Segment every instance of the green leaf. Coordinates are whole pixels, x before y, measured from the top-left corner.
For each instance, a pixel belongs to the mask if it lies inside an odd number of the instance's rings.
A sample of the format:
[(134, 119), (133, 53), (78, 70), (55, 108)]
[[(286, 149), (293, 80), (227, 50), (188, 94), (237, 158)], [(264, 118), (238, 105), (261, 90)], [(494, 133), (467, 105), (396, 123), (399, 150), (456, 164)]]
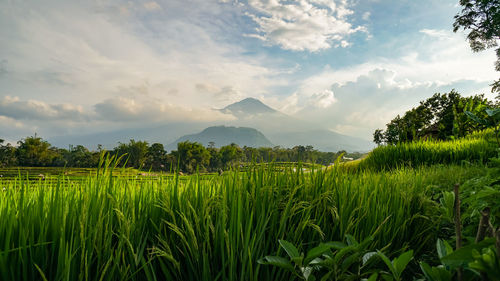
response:
[(344, 260), (342, 264), (342, 269), (343, 271), (347, 271), (350, 267), (353, 264), (357, 262), (358, 262), (360, 254), (359, 252), (356, 252), (354, 253), (345, 259)]
[(302, 274), (305, 280), (309, 281), (310, 280), (315, 280), (315, 278), (312, 274), (313, 268), (311, 267), (303, 267), (302, 269), (301, 267)]
[(402, 254), (392, 262), (397, 272), (397, 275), (399, 278), (406, 267), (413, 257), (413, 249)]
[(436, 243), (436, 248), (437, 250), (438, 256), (441, 260), (441, 258), (448, 255), (447, 249), (446, 248), (443, 242), (443, 240), (439, 239), (438, 239)]
[(370, 260), (373, 257), (377, 255), (377, 252), (369, 252), (367, 253), (363, 256), (362, 261), (363, 266), (367, 264)]
[(298, 249), (291, 243), (285, 240), (279, 240), (279, 243), (280, 245), (287, 253), (292, 259), (296, 258), (300, 256)]
[(428, 281), (439, 281), (434, 274), (433, 270), (432, 269), (428, 264), (424, 262), (420, 262), (420, 267), (425, 276)]
[(359, 244), (355, 238), (353, 238), (355, 237), (349, 234), (347, 234), (345, 235), (347, 242), (348, 245), (353, 245), (355, 246)]
[(437, 267), (432, 267), (428, 265), (428, 264), (424, 262), (420, 262), (420, 267), (425, 276), (428, 281), (451, 281), (452, 279), (452, 273), (445, 268), (441, 265)]
[(485, 110), (488, 115), (488, 116), (493, 117), (497, 119), (500, 119), (500, 108), (493, 108), (491, 109), (487, 109)]
[(334, 249), (339, 250), (344, 248), (348, 246), (345, 243), (337, 241), (332, 241), (334, 242), (328, 242), (324, 243), (324, 244), (329, 246)]
[(320, 256), (327, 251), (331, 249), (331, 246), (327, 244), (320, 244), (320, 245), (308, 251), (305, 259), (304, 260), (304, 265), (308, 265), (312, 260)]
[(377, 250), (377, 253), (378, 255), (384, 262), (388, 267), (394, 276), (397, 276), (397, 272), (396, 269), (393, 264), (387, 256), (381, 252)]
[(466, 111), (465, 113), (469, 118), (477, 123), (478, 123), (482, 125), (486, 126), (488, 125), (487, 121), (481, 118), (480, 118), (471, 112), (470, 111)]
[(347, 246), (339, 251), (335, 254), (334, 261), (336, 264), (340, 263), (340, 262), (344, 256), (348, 253), (352, 251), (357, 247), (353, 246)]
[(448, 266), (454, 267), (465, 266), (474, 260), (472, 253), (474, 249), (478, 251), (489, 246), (494, 244), (495, 240), (492, 238), (487, 238), (482, 241), (478, 243), (471, 244), (459, 249), (452, 253), (440, 259), (442, 263)]
[(378, 273), (376, 272), (372, 274), (367, 280), (368, 281), (376, 281), (378, 276)]
[(291, 271), (294, 272), (295, 270), (293, 266), (289, 260), (285, 258), (277, 256), (267, 256), (257, 261), (260, 264), (277, 266), (278, 267), (286, 269)]

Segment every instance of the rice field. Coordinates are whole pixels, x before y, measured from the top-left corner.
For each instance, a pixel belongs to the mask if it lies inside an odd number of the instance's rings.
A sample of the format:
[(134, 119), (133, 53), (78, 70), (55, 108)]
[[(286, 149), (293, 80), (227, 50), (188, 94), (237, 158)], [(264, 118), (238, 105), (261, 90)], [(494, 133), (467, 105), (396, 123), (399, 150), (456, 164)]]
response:
[(360, 161), (356, 165), (350, 164), (347, 168), (354, 168), (380, 170), (388, 170), (401, 167), (417, 167), (422, 165), (445, 164), (481, 163), (487, 162), (489, 158), (497, 156), (497, 150), (498, 146), (494, 139), (493, 130), (488, 130), (473, 134), (465, 138), (446, 141), (422, 140), (406, 143), (400, 143), (396, 145), (384, 145), (374, 149), (367, 157)]
[(0, 179), (0, 280), (294, 280), (291, 276), (280, 270), (258, 264), (257, 259), (269, 254), (276, 254), (278, 238), (290, 241), (305, 251), (323, 241), (341, 240), (348, 233), (360, 240), (376, 232), (371, 247), (393, 254), (409, 248), (415, 250), (417, 256), (426, 254), (434, 248), (439, 226), (432, 194), (484, 172), (482, 166), (456, 165), (410, 168), (402, 168), (386, 172), (361, 171), (357, 173), (348, 173), (339, 168), (302, 170), (301, 166), (275, 169), (269, 164), (227, 173), (221, 176), (153, 177), (139, 181), (126, 177), (115, 176), (118, 169), (109, 161), (100, 169), (78, 181), (67, 181), (64, 174), (51, 181), (29, 180), (22, 176), (12, 180)]

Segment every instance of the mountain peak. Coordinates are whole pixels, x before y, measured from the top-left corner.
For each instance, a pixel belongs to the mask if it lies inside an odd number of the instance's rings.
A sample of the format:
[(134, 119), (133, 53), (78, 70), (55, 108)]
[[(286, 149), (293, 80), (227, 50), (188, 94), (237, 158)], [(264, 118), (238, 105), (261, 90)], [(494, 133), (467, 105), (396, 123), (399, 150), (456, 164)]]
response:
[(249, 115), (253, 115), (269, 113), (276, 113), (277, 111), (266, 105), (259, 100), (254, 98), (246, 98), (240, 101), (229, 105), (222, 109), (221, 111), (225, 113), (229, 113), (238, 116)]

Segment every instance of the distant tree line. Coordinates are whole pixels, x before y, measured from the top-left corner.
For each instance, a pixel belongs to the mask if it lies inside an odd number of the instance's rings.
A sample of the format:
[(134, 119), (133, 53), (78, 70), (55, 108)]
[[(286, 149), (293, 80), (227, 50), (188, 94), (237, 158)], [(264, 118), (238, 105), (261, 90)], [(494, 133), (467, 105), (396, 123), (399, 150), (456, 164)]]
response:
[[(0, 167), (24, 166), (28, 167), (97, 167), (102, 153), (111, 156), (121, 157), (121, 165), (140, 169), (158, 171), (173, 171), (178, 169), (183, 172), (192, 173), (198, 171), (203, 172), (207, 171), (212, 172), (233, 168), (242, 163), (253, 162), (257, 163), (274, 161), (281, 162), (307, 162), (327, 165), (334, 162), (345, 151), (333, 152), (321, 152), (310, 146), (297, 146), (293, 148), (284, 148), (277, 146), (272, 148), (260, 147), (262, 148), (243, 147), (233, 144), (216, 148), (214, 143), (210, 143), (208, 147), (204, 147), (202, 144), (188, 141), (179, 143), (177, 149), (167, 153), (162, 143), (149, 144), (145, 141), (136, 141), (132, 139), (127, 143), (120, 143), (111, 150), (104, 150), (100, 144), (96, 150), (91, 150), (81, 145), (71, 146), (67, 149), (59, 148), (52, 146), (46, 141), (36, 135), (19, 140), (16, 147), (0, 139)], [(362, 153), (351, 153), (347, 156), (355, 159), (361, 157)]]
[(436, 93), (432, 97), (420, 102), (420, 105), (408, 111), (402, 116), (398, 115), (386, 125), (386, 130), (378, 129), (374, 132), (373, 137), (374, 142), (378, 144), (395, 144), (401, 142), (409, 142), (420, 139), (427, 139), (444, 140), (462, 137), (467, 135), (476, 130), (484, 129), (485, 127), (467, 117), (466, 111), (472, 112), (479, 117), (486, 117), (485, 108), (497, 106), (492, 102), (485, 98), (484, 95), (476, 95), (468, 97), (463, 97), (453, 89), (451, 92), (442, 94)]

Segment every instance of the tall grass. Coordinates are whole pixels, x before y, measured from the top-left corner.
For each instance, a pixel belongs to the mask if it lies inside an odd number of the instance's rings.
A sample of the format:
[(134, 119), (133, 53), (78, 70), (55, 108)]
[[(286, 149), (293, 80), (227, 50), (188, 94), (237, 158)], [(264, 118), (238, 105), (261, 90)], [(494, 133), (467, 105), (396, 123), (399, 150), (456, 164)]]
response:
[(443, 164), (459, 164), (464, 161), (471, 162), (484, 162), (497, 155), (496, 149), (498, 146), (494, 140), (493, 133), (490, 129), (485, 131), (478, 132), (467, 137), (459, 139), (446, 141), (426, 140), (420, 140), (407, 143), (401, 143), (394, 145), (387, 145), (376, 148), (364, 159), (358, 163), (358, 167), (347, 167), (354, 168), (380, 170), (387, 170), (402, 167), (417, 167), (422, 165)]
[(0, 181), (0, 280), (289, 280), (280, 271), (258, 265), (256, 260), (275, 251), (277, 239), (285, 239), (306, 249), (315, 246), (320, 241), (341, 240), (345, 234), (352, 234), (361, 240), (380, 228), (372, 246), (379, 249), (386, 246), (389, 252), (408, 247), (421, 252), (433, 247), (436, 236), (435, 223), (429, 218), (434, 214), (435, 203), (428, 199), (426, 186), (433, 184), (447, 186), (464, 179), (478, 169), (461, 167), (441, 167), (433, 169), (400, 170), (387, 173), (372, 173), (346, 174), (336, 169), (306, 172), (298, 168), (277, 172), (271, 167), (258, 167), (244, 173), (235, 172), (203, 179), (197, 176), (181, 182), (178, 178), (161, 178), (139, 181), (113, 176), (112, 166), (82, 181), (68, 181), (61, 176), (59, 181), (28, 181), (23, 177), (10, 181)]

